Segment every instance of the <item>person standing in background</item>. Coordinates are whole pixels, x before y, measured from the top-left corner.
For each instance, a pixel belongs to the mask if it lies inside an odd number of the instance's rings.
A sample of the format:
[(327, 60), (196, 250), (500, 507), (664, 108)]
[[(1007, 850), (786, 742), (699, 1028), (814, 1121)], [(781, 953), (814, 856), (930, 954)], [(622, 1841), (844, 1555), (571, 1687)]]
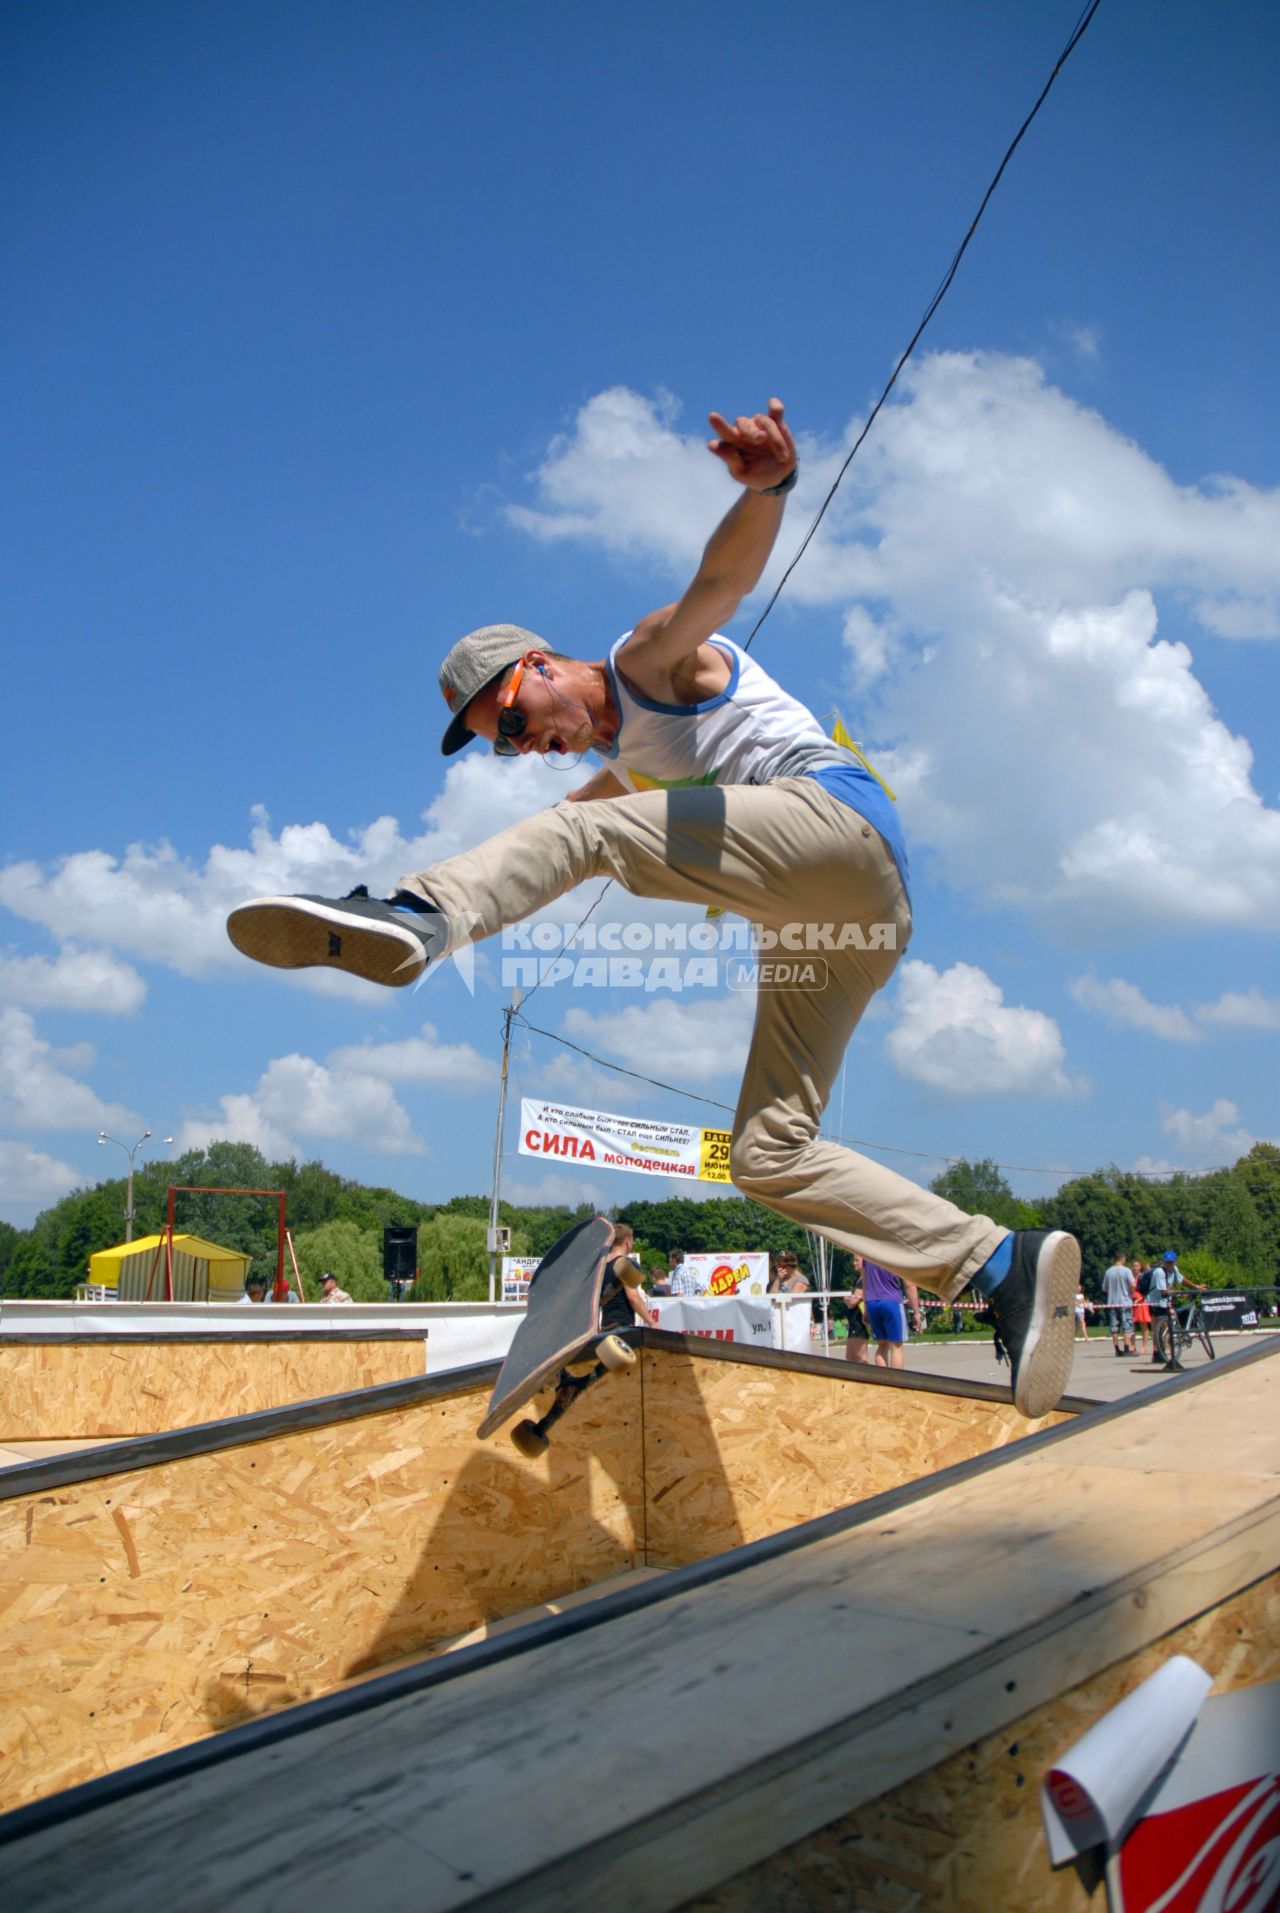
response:
[(910, 1307), (917, 1332), (923, 1326), (918, 1290), (914, 1284), (880, 1265), (864, 1258), (862, 1272), (866, 1319), (871, 1338), (877, 1342), (875, 1365), (896, 1369), (905, 1368), (905, 1343), (907, 1336), (906, 1304)]

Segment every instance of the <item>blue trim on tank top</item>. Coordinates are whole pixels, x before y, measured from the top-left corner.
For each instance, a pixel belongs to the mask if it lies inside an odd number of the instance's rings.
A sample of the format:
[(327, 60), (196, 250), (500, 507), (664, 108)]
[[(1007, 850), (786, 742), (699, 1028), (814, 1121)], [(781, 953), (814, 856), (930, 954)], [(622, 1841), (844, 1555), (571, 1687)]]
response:
[[(638, 707), (651, 713), (676, 716), (688, 716), (714, 710), (732, 698), (739, 683), (741, 660), (734, 651), (725, 649), (724, 642), (713, 638), (708, 640), (731, 665), (731, 678), (725, 690), (714, 698), (693, 704), (669, 704), (648, 699), (628, 681), (624, 692)], [(626, 638), (618, 640), (607, 662), (610, 673), (617, 680), (613, 658), (620, 646), (626, 642)]]

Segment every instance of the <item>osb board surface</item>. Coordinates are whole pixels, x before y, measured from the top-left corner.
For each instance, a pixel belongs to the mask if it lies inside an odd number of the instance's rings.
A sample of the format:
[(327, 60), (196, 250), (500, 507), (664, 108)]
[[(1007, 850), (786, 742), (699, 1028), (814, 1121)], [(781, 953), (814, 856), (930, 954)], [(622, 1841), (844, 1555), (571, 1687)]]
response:
[(1213, 1674), (1216, 1694), (1280, 1678), (1280, 1576), (1273, 1575), (1040, 1708), (758, 1865), (713, 1891), (685, 1902), (684, 1913), (809, 1913), (816, 1908), (855, 1907), (868, 1913), (918, 1913), (943, 1906), (951, 1913), (989, 1913), (996, 1908), (1033, 1908), (1038, 1913), (1083, 1913), (1106, 1898), (1101, 1892), (1091, 1900), (1073, 1868), (1051, 1868), (1039, 1809), (1040, 1788), (1047, 1769), (1101, 1717), (1174, 1655), (1185, 1653)]
[[(270, 1904), (279, 1913), (322, 1913), (352, 1904), (445, 1908), (480, 1899), (488, 1908), (655, 1909), (677, 1905), (1036, 1708), (1252, 1585), (1280, 1561), (1280, 1430), (1253, 1371), (1140, 1407), (1036, 1450), (1009, 1453), (1001, 1467), (923, 1494), (871, 1520), (633, 1607), (604, 1625), (550, 1638), (418, 1692), (303, 1725), (298, 1732), (27, 1835), (4, 1856), (15, 1903), (65, 1913), (90, 1869), (101, 1913), (131, 1913), (144, 1872), (163, 1852), (167, 1897), (191, 1913)], [(1115, 1454), (1135, 1454), (1131, 1480), (1117, 1478)], [(623, 1708), (586, 1704), (599, 1696), (626, 1696)], [(305, 1818), (278, 1804), (306, 1799)]]
[(1010, 1404), (869, 1385), (844, 1379), (644, 1350), (647, 1546), (649, 1563), (665, 1569), (775, 1533), (979, 1455), (1070, 1418), (1059, 1413), (1028, 1423)]
[(328, 1689), (357, 1673), (640, 1564), (639, 1371), (632, 1371), (589, 1394), (559, 1426), (549, 1456), (525, 1462), (505, 1439), (479, 1444), (474, 1435), (488, 1392), (477, 1391), (89, 1481), (0, 1503), (0, 1805), (5, 1809)]
[(177, 1341), (99, 1342), (87, 1337), (78, 1343), (0, 1344), (0, 1442), (83, 1437), (107, 1439), (157, 1433), (420, 1375), (425, 1371), (424, 1343), (418, 1340), (366, 1341), (258, 1342), (250, 1338), (202, 1343)]

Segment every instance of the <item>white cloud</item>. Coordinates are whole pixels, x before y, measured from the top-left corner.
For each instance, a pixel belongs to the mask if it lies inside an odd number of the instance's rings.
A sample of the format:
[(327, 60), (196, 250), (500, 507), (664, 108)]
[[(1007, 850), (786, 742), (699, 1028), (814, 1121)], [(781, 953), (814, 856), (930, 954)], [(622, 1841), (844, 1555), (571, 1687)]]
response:
[(38, 955), (21, 956), (11, 951), (0, 954), (0, 999), (20, 1003), (34, 1009), (58, 1008), (126, 1016), (135, 1012), (146, 996), (146, 985), (135, 969), (100, 949), (85, 950), (66, 943), (53, 959)]
[(1228, 1165), (1249, 1151), (1257, 1139), (1240, 1123), (1240, 1113), (1236, 1103), (1219, 1097), (1203, 1115), (1198, 1116), (1186, 1108), (1161, 1103), (1161, 1127), (1179, 1148), (1184, 1159), (1183, 1166), (1210, 1168)]
[(1100, 336), (1097, 326), (1065, 322), (1054, 329), (1068, 345), (1081, 363), (1091, 367), (1097, 364), (1100, 354)]
[(1120, 978), (1112, 978), (1104, 983), (1090, 972), (1070, 984), (1070, 994), (1077, 1003), (1112, 1022), (1144, 1030), (1164, 1040), (1184, 1043), (1200, 1041), (1203, 1035), (1183, 1009), (1176, 1005), (1159, 1005), (1146, 998), (1138, 987)]
[(899, 968), (895, 993), (896, 1022), (886, 1038), (886, 1050), (898, 1073), (946, 1093), (960, 1095), (1061, 1096), (1080, 1088), (1064, 1072), (1064, 1048), (1057, 1024), (1045, 1012), (1005, 1005), (1001, 988), (979, 968), (961, 962), (940, 973), (926, 962), (908, 959)]
[(252, 1092), (223, 1095), (218, 1116), (187, 1120), (177, 1135), (180, 1150), (206, 1146), (214, 1138), (251, 1142), (271, 1159), (303, 1155), (298, 1139), (347, 1142), (379, 1154), (423, 1154), (427, 1147), (413, 1132), (410, 1118), (387, 1081), (345, 1066), (329, 1067), (309, 1057), (293, 1054), (271, 1060)]
[(1195, 1013), (1200, 1020), (1214, 1026), (1260, 1030), (1280, 1030), (1280, 998), (1266, 998), (1255, 985), (1245, 992), (1226, 992), (1214, 1002), (1198, 1006)]
[(25, 1011), (12, 1006), (0, 1012), (0, 1123), (13, 1128), (43, 1130), (83, 1129), (89, 1131), (139, 1123), (136, 1115), (119, 1104), (105, 1101), (69, 1071), (90, 1068), (94, 1059), (91, 1045), (77, 1045), (72, 1050), (58, 1051), (38, 1035), (33, 1018)]
[(565, 1034), (575, 1042), (639, 1072), (681, 1087), (698, 1088), (726, 1077), (740, 1077), (744, 1064), (754, 1016), (754, 997), (748, 993), (686, 1001), (657, 996), (644, 1004), (629, 1005), (619, 1012), (594, 1014), (578, 1007), (567, 1011), (563, 1026)]
[[(1048, 384), (1034, 362), (991, 355), (938, 354), (909, 367), (788, 587), (790, 602), (842, 605), (858, 709), (845, 713), (859, 735), (895, 741), (871, 752), (902, 796), (909, 834), (939, 852), (950, 880), (992, 898), (1088, 923), (1280, 925), (1280, 813), (1265, 806), (1252, 784), (1252, 751), (1217, 718), (1186, 646), (1159, 638), (1156, 594), (1167, 593), (1215, 635), (1270, 634), (1280, 621), (1280, 496), (1228, 478), (1185, 487), (1099, 416)], [(515, 519), (538, 536), (588, 539), (614, 552), (643, 552), (681, 575), (729, 494), (698, 438), (677, 433), (670, 408), (615, 389), (588, 401), (535, 476), (540, 503)], [(803, 525), (834, 477), (859, 420), (836, 447), (805, 441), (793, 520)], [(774, 583), (795, 542), (784, 539), (764, 582)], [(758, 653), (770, 665), (767, 629)]]
[(33, 1210), (58, 1200), (87, 1179), (68, 1164), (35, 1149), (25, 1142), (0, 1140), (0, 1201), (14, 1209)]
[(518, 1061), (523, 1092), (539, 1100), (552, 1101), (588, 1109), (650, 1109), (667, 1094), (628, 1076), (617, 1074), (563, 1049), (552, 1050), (540, 1039), (533, 1039), (536, 1048), (527, 1053), (536, 1058), (536, 1066)]
[[(274, 833), (262, 810), (256, 810), (247, 848), (214, 845), (202, 863), (181, 857), (171, 845), (130, 845), (120, 858), (96, 849), (71, 853), (48, 870), (29, 860), (0, 868), (0, 905), (62, 938), (74, 939), (89, 922), (103, 945), (198, 978), (248, 964), (228, 943), (224, 919), (235, 905), (251, 897), (302, 892), (338, 896), (364, 881), (374, 894), (385, 893), (399, 877), (447, 857), (560, 798), (574, 780), (531, 757), (501, 763), (478, 749), (449, 768), (441, 793), (424, 814), (422, 831), (404, 837), (395, 819), (384, 816), (337, 839), (325, 823), (287, 824)], [(330, 992), (337, 980), (322, 971), (302, 971), (297, 980)], [(367, 995), (367, 987), (345, 978), (338, 988)]]
[(331, 1069), (390, 1082), (426, 1084), (448, 1084), (457, 1089), (488, 1088), (496, 1082), (497, 1067), (492, 1059), (486, 1058), (468, 1044), (441, 1044), (434, 1026), (426, 1022), (420, 1035), (384, 1044), (364, 1044), (336, 1049), (327, 1059)]
[(504, 1174), (501, 1189), (502, 1199), (521, 1206), (565, 1206), (571, 1209), (586, 1203), (603, 1213), (629, 1198), (622, 1183), (614, 1183), (610, 1189), (585, 1177), (579, 1178), (569, 1173), (550, 1171), (541, 1175), (508, 1177)]
[(700, 555), (709, 530), (731, 502), (735, 489), (699, 439), (683, 438), (673, 429), (678, 407), (667, 393), (652, 401), (617, 386), (593, 396), (577, 413), (570, 431), (554, 440), (535, 476), (540, 506), (508, 508), (508, 520), (545, 542), (586, 538), (619, 555), (658, 555), (690, 570)]

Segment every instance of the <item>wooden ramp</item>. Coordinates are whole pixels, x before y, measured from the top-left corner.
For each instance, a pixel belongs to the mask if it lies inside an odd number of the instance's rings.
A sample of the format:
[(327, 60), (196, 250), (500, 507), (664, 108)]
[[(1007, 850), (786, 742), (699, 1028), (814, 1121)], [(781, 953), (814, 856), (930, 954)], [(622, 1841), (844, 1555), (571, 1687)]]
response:
[[(1073, 1880), (1048, 1875), (1035, 1805), (1044, 1746), (1055, 1749), (1175, 1647), (1201, 1654), (1226, 1686), (1276, 1674), (1280, 1496), (1274, 1355), (1264, 1349), (1012, 1442), (996, 1390), (959, 1392), (845, 1375), (820, 1362), (722, 1358), (670, 1336), (648, 1335), (636, 1377), (592, 1392), (635, 1428), (636, 1492), (598, 1510), (614, 1528), (611, 1571), (691, 1563), (494, 1639), (277, 1713), (27, 1806), (0, 1820), (0, 1875), (14, 1900), (36, 1908), (74, 1908), (91, 1877), (95, 1908), (134, 1910), (152, 1877), (184, 1912), (228, 1907), (323, 1913), (358, 1898), (367, 1908), (594, 1907), (606, 1896), (629, 1908), (814, 1904), (999, 1906), (1084, 1904)], [(986, 1448), (795, 1527), (767, 1529), (774, 1449), (787, 1448), (786, 1475), (820, 1480), (822, 1445), (874, 1482), (879, 1448), (906, 1457), (905, 1410), (948, 1431), (985, 1421)], [(332, 1404), (314, 1403), (314, 1426), (258, 1446), (260, 1457), (335, 1427)], [(282, 1482), (303, 1510), (317, 1489), (293, 1450)], [(746, 1484), (707, 1462), (738, 1444), (757, 1460)], [(330, 1622), (350, 1615), (350, 1578), (339, 1570), (330, 1591)], [(696, 1557), (729, 1527), (740, 1535), (730, 1552)], [(356, 1529), (370, 1518), (363, 1483), (350, 1511)], [(549, 1519), (556, 1488), (529, 1480)], [(415, 1405), (448, 1418), (444, 1392)], [(508, 1463), (535, 1478), (548, 1464)], [(496, 1536), (505, 1510), (485, 1511)]]
[(204, 1331), (112, 1334), (49, 1330), (11, 1331), (0, 1337), (0, 1443), (7, 1447), (46, 1441), (116, 1440), (168, 1431), (423, 1374), (427, 1365), (425, 1332), (419, 1328), (326, 1328), (286, 1327), (237, 1335), (224, 1328)]

